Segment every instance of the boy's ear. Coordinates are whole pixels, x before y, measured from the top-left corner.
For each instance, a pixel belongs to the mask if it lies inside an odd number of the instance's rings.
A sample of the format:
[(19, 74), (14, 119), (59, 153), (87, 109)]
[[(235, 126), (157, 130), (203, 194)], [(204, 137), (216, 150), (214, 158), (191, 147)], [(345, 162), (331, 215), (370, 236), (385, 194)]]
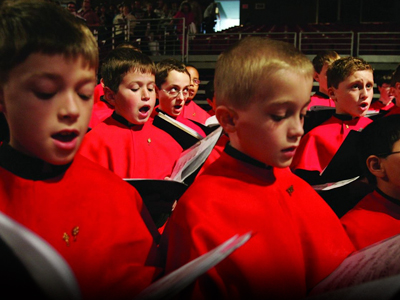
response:
[(382, 163), (382, 159), (374, 155), (370, 155), (367, 159), (366, 162), (368, 170), (372, 173), (375, 177), (382, 178), (387, 175), (386, 174), (385, 169)]
[(235, 132), (236, 130), (235, 123), (236, 125), (237, 114), (235, 110), (229, 108), (224, 105), (221, 105), (216, 108), (215, 112), (216, 118), (217, 118), (219, 123), (222, 127), (226, 133)]
[(159, 90), (157, 86), (155, 88), (156, 96), (157, 100), (159, 97)]
[(319, 82), (319, 75), (315, 70), (314, 73), (313, 77), (315, 81)]
[(107, 102), (112, 105), (115, 106), (115, 92), (114, 92), (108, 87), (105, 86), (103, 87), (104, 91), (104, 96)]
[(328, 90), (328, 95), (330, 98), (331, 99), (335, 101), (337, 100), (336, 97), (335, 93), (335, 89), (333, 87), (329, 87)]

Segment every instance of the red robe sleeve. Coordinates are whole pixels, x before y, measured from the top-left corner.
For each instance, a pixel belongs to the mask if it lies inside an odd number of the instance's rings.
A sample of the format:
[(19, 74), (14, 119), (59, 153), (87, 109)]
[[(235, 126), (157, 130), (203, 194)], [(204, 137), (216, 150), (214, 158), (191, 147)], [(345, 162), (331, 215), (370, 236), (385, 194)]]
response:
[(311, 171), (317, 171), (321, 172), (329, 163), (350, 131), (351, 130), (358, 130), (363, 128), (373, 121), (369, 118), (363, 117), (345, 121), (339, 119), (333, 116), (331, 118), (322, 124), (316, 127), (303, 136), (297, 149), (290, 168), (293, 170), (299, 169)]
[(96, 103), (100, 101), (101, 96), (105, 95), (104, 94), (104, 89), (102, 84), (100, 83), (98, 84), (97, 84), (94, 90), (94, 103)]
[(0, 167), (0, 209), (5, 213), (43, 238), (63, 256), (75, 274), (84, 299), (131, 299), (152, 282), (159, 275), (161, 270), (158, 266), (156, 245), (148, 228), (150, 225), (152, 233), (156, 230), (152, 223), (145, 224), (144, 220), (148, 214), (139, 195), (135, 189), (107, 170), (77, 154), (72, 164), (62, 176), (47, 180), (30, 180), (19, 177)]
[(341, 218), (341, 221), (344, 227), (357, 249), (361, 249), (367, 246), (400, 233), (400, 201), (398, 204), (387, 199), (376, 191), (374, 191), (366, 196), (352, 209)]
[(400, 114), (400, 107), (399, 107), (395, 105), (395, 106), (392, 107), (385, 116), (387, 116), (395, 114)]
[(151, 119), (142, 126), (135, 126), (129, 127), (117, 121), (112, 117), (110, 117), (87, 133), (83, 141), (80, 149), (80, 153), (91, 160), (112, 171), (122, 178), (138, 178), (163, 179), (171, 174), (173, 168), (182, 151), (181, 146), (167, 133), (152, 125)]
[(328, 98), (325, 98), (317, 94), (315, 94), (310, 97), (310, 102), (308, 106), (308, 110), (309, 109), (314, 106), (320, 106), (335, 107), (335, 103), (332, 99)]
[(205, 124), (206, 121), (211, 115), (203, 109), (197, 104), (192, 100), (190, 101), (186, 101), (185, 104), (183, 112), (183, 117), (184, 117), (190, 120), (193, 120), (202, 124)]
[(90, 124), (92, 125), (89, 127), (93, 128), (94, 127), (106, 119), (111, 116), (114, 111), (114, 107), (111, 105), (101, 100), (99, 101), (93, 105), (92, 114)]

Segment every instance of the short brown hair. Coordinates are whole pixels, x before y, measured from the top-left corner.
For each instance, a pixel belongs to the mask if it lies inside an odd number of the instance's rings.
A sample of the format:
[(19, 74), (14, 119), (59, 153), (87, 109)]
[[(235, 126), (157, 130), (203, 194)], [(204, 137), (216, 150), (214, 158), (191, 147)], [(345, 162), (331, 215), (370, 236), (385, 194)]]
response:
[(9, 73), (12, 69), (24, 61), (31, 53), (42, 53), (48, 55), (53, 55), (60, 54), (66, 57), (75, 59), (78, 56), (83, 56), (89, 66), (97, 69), (99, 61), (97, 42), (88, 27), (67, 10), (56, 4), (44, 1), (23, 1), (11, 2), (5, 1), (0, 8), (0, 84), (7, 82)]
[(170, 72), (174, 70), (181, 73), (186, 73), (189, 77), (190, 78), (191, 77), (189, 73), (186, 68), (185, 64), (175, 59), (165, 59), (156, 64), (156, 86), (161, 89), (161, 86), (166, 80)]
[(349, 57), (340, 58), (332, 63), (327, 72), (327, 84), (328, 88), (331, 87), (338, 88), (339, 84), (345, 80), (348, 77), (358, 71), (371, 70), (369, 71), (373, 72), (373, 67), (363, 59), (349, 56)]
[(237, 108), (245, 108), (251, 101), (255, 101), (260, 98), (260, 94), (272, 87), (270, 86), (261, 86), (264, 81), (274, 75), (278, 71), (283, 69), (303, 75), (312, 79), (314, 71), (311, 61), (291, 44), (284, 42), (261, 37), (247, 37), (220, 55), (216, 64), (214, 82), (216, 100), (217, 106), (228, 103)]
[(125, 75), (129, 72), (134, 71), (132, 72), (149, 73), (155, 75), (155, 64), (147, 55), (140, 52), (132, 48), (124, 47), (112, 50), (106, 58), (101, 67), (101, 73), (104, 85), (109, 88), (117, 94), (119, 86), (120, 85)]
[(319, 52), (314, 58), (312, 62), (314, 67), (314, 69), (319, 75), (324, 65), (327, 64), (329, 66), (336, 60), (340, 58), (339, 54), (335, 51), (331, 50), (326, 50)]
[[(400, 64), (399, 64), (394, 72), (393, 71), (391, 82), (391, 86), (394, 87), (396, 86), (396, 83), (400, 82)], [(397, 102), (397, 99), (396, 100)], [(399, 100), (400, 102), (400, 99)]]

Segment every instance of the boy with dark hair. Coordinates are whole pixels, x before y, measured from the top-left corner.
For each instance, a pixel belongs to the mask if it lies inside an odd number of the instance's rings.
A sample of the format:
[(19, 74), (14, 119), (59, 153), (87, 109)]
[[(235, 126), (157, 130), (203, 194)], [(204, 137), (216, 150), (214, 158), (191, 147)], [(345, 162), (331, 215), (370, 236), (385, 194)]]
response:
[(167, 226), (161, 245), (166, 254), (166, 273), (170, 272), (213, 248), (229, 237), (251, 231), (255, 234), (247, 243), (215, 267), (199, 278), (185, 296), (200, 299), (297, 299), (305, 297), (307, 292), (336, 268), (354, 249), (338, 219), (321, 197), (305, 182), (290, 171), (289, 166), (303, 132), (303, 119), (307, 109), (312, 83), (313, 64), (305, 56), (288, 43), (257, 37), (249, 37), (241, 41), (218, 58), (215, 75), (216, 113), (219, 122), (231, 140), (222, 155), (199, 176), (180, 199)]
[(361, 134), (358, 150), (360, 154), (360, 159), (370, 184), (376, 186), (374, 191), (366, 196), (351, 210), (341, 218), (341, 222), (348, 233), (355, 246), (360, 249), (384, 239), (400, 233), (400, 179), (399, 175), (400, 157), (400, 115), (392, 115), (376, 120), (365, 128)]
[(296, 173), (300, 170), (321, 172), (328, 164), (350, 131), (351, 130), (361, 130), (373, 120), (365, 117), (373, 96), (373, 69), (368, 63), (361, 59), (353, 57), (346, 57), (337, 60), (331, 65), (327, 72), (328, 93), (331, 99), (335, 101), (335, 107), (336, 113), (326, 121), (313, 129), (303, 136), (300, 143), (293, 160), (291, 167)]
[(201, 83), (198, 70), (192, 65), (187, 65), (186, 68), (189, 71), (191, 83), (189, 87), (189, 95), (185, 103), (183, 112), (183, 116), (188, 119), (193, 120), (204, 125), (206, 121), (211, 115), (207, 112), (197, 104), (195, 103), (194, 99), (198, 91), (200, 83)]
[(336, 60), (340, 58), (337, 52), (330, 50), (325, 50), (317, 54), (312, 61), (314, 69), (314, 80), (318, 82), (319, 86), (318, 91), (311, 96), (311, 101), (309, 105), (309, 109), (314, 106), (322, 106), (335, 107), (335, 104), (333, 100), (329, 98), (328, 92), (327, 79), (326, 73), (330, 65)]
[(374, 77), (375, 82), (379, 91), (380, 96), (378, 100), (377, 100), (371, 104), (369, 109), (372, 110), (383, 111), (387, 111), (391, 109), (394, 105), (393, 101), (394, 97), (391, 90), (391, 86), (392, 72), (384, 72), (386, 73), (382, 73), (375, 76)]
[(0, 210), (15, 220), (41, 236), (63, 256), (75, 274), (84, 299), (119, 299), (133, 296), (149, 285), (160, 271), (154, 266), (156, 245), (143, 219), (152, 231), (156, 229), (136, 190), (109, 171), (83, 157), (77, 153), (82, 140), (86, 134), (93, 103), (93, 91), (96, 84), (96, 73), (98, 62), (98, 46), (89, 29), (66, 10), (57, 5), (43, 1), (5, 3), (0, 10), (0, 110), (6, 117), (10, 130), (10, 140), (0, 145)]
[(395, 104), (389, 111), (385, 116), (387, 116), (395, 114), (400, 114), (400, 64), (399, 64), (394, 72), (393, 71), (391, 82), (391, 92), (394, 96), (395, 100)]
[(205, 137), (205, 132), (199, 125), (183, 116), (184, 105), (189, 95), (190, 81), (191, 80), (190, 75), (184, 64), (174, 59), (166, 59), (156, 64), (156, 76), (155, 76), (157, 88), (157, 94), (159, 102), (159, 105), (151, 116), (155, 118), (159, 112), (166, 114), (170, 117), (196, 131), (200, 136)]
[(161, 179), (170, 176), (175, 163), (182, 151), (182, 147), (167, 133), (153, 125), (150, 116), (154, 108), (156, 98), (155, 67), (154, 62), (146, 55), (131, 48), (119, 48), (112, 51), (102, 66), (102, 75), (106, 100), (115, 108), (113, 114), (89, 132), (83, 141), (80, 153), (115, 173), (122, 178), (138, 178)]

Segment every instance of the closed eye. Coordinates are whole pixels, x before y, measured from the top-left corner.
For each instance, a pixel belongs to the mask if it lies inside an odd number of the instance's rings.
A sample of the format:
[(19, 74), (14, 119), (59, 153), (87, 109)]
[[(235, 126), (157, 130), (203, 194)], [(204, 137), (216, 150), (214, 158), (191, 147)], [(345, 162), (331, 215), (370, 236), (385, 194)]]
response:
[(48, 100), (52, 98), (55, 94), (56, 93), (48, 93), (38, 92), (34, 92), (35, 96), (40, 99), (44, 100)]
[(86, 101), (91, 99), (92, 96), (90, 95), (79, 94), (79, 96), (81, 99)]
[(271, 119), (276, 122), (282, 121), (282, 120), (286, 118), (286, 116), (275, 115), (271, 115)]

